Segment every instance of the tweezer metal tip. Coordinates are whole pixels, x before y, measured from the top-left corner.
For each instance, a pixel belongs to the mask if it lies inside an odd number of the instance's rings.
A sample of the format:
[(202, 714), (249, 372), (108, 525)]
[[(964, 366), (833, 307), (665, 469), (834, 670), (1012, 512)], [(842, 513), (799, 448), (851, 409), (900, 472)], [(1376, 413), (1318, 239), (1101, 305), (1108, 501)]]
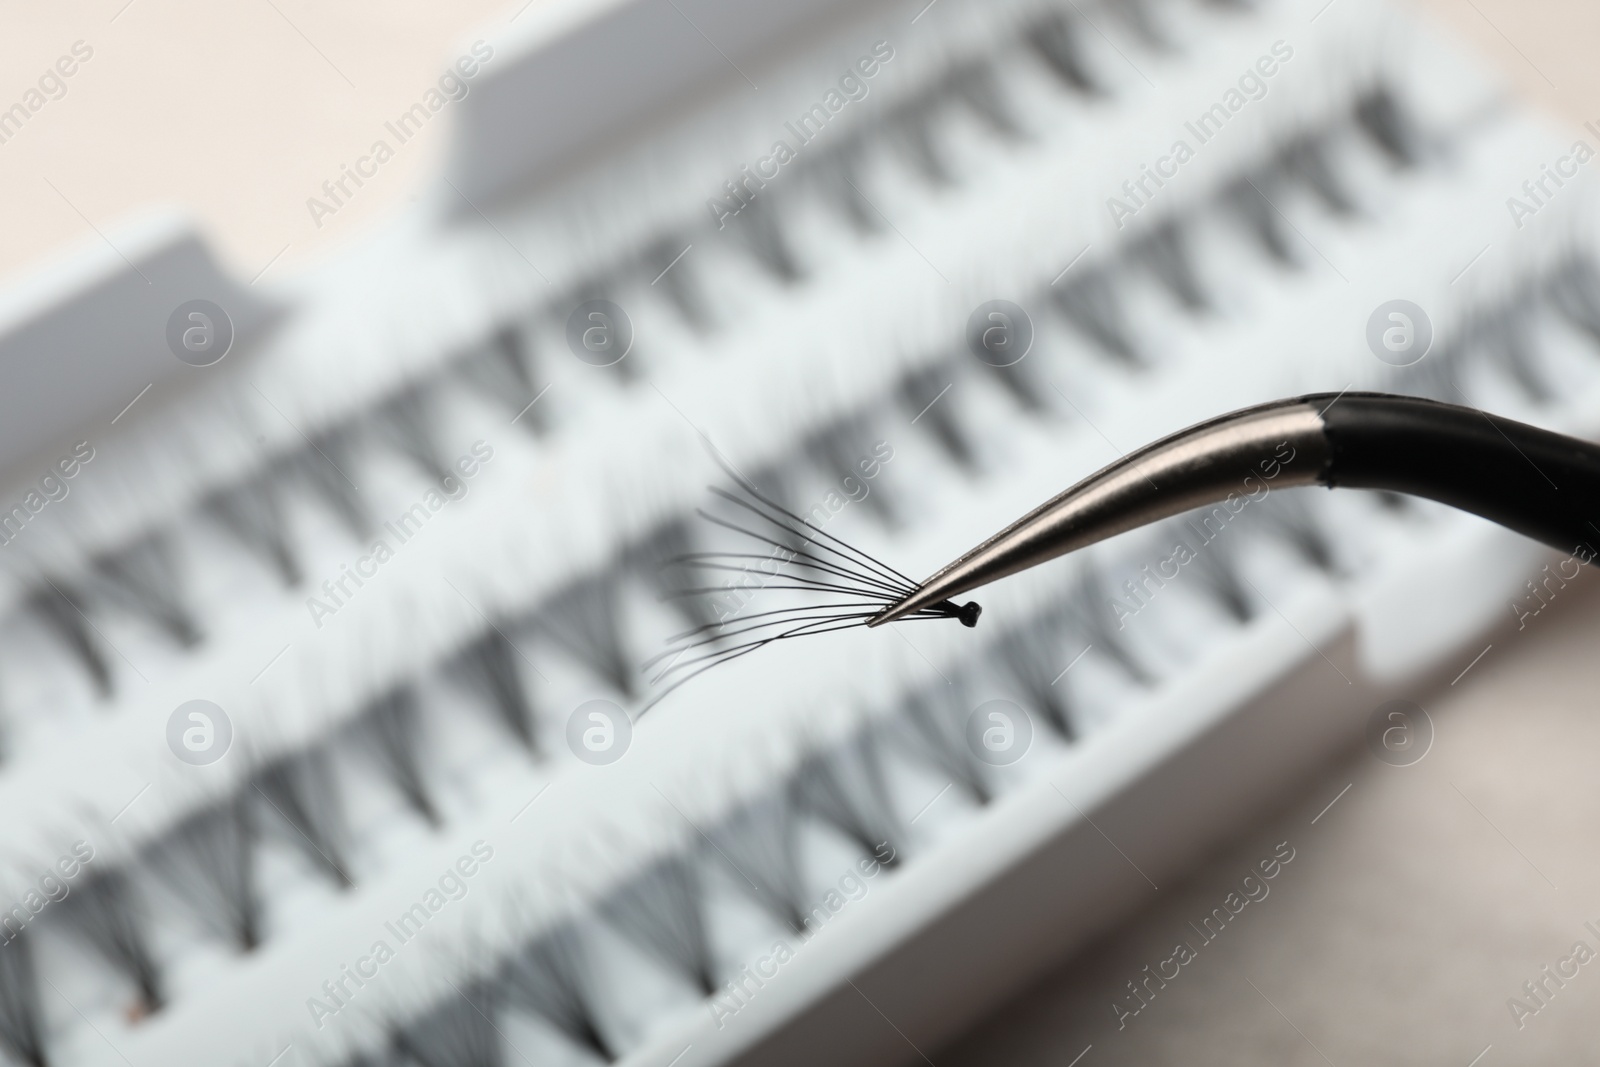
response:
[[(1183, 430), (1119, 459), (1037, 508), (935, 573), (912, 593), (868, 621), (868, 626), (879, 626), (931, 608), (950, 615), (954, 596), (1126, 531), (1226, 498), (1231, 493), (1251, 493), (1250, 483), (1270, 479), (1274, 488), (1317, 484), (1330, 458), (1322, 416), (1311, 398), (1300, 397), (1244, 409)], [(957, 614), (966, 625), (976, 625), (975, 609), (970, 618)]]

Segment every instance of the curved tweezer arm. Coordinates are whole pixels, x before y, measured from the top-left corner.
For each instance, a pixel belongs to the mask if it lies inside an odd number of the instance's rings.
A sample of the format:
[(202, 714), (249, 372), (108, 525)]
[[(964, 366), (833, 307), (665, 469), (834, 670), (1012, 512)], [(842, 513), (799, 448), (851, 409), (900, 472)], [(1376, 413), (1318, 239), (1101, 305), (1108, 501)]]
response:
[(1319, 484), (1332, 488), (1380, 489), (1426, 497), (1476, 514), (1567, 552), (1600, 542), (1600, 446), (1463, 407), (1385, 393), (1311, 394), (1244, 409), (1181, 431), (1120, 459), (1052, 499), (949, 564), (868, 624), (879, 625), (1115, 535), (1251, 489), (1245, 480), (1270, 477), (1275, 487)]

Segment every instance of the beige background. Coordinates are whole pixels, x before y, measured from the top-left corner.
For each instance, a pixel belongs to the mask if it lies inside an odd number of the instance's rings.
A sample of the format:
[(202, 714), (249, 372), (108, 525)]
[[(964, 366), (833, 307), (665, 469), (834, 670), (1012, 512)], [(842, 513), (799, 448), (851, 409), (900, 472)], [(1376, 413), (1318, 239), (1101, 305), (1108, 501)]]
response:
[[(0, 242), (0, 281), (74, 241), (87, 241), (133, 211), (161, 201), (183, 204), (198, 216), (236, 274), (251, 280), (267, 266), (281, 273), (347, 239), (414, 194), (446, 146), (445, 123), (433, 123), (333, 218), (316, 227), (304, 202), (379, 137), (382, 123), (410, 104), (481, 30), (505, 25), (539, 0), (225, 0), (72, 0), (58, 4), (8, 0), (0, 5), (0, 109), (11, 106), (78, 39), (94, 48), (94, 56), (68, 83), (68, 94), (35, 114), (21, 134), (0, 145), (0, 204), (4, 204), (4, 240)], [(1526, 94), (1577, 123), (1600, 116), (1600, 5), (1590, 0), (1419, 0), (1481, 47)]]
[[(1600, 597), (1593, 577), (1525, 632), (1493, 634), (1494, 648), (1456, 685), (1422, 697), (1438, 727), (1437, 745), (1418, 766), (1393, 769), (1360, 750), (1350, 754), (1182, 886), (1166, 886), (1143, 914), (951, 1048), (925, 1051), (937, 1065), (1069, 1063), (1090, 1045), (1083, 1067), (1106, 1063), (1472, 1064), (1594, 1062), (1600, 1045), (1600, 960), (1587, 966), (1519, 1031), (1505, 1002), (1581, 937), (1600, 949), (1583, 922), (1600, 919), (1600, 720), (1594, 695), (1600, 688)], [(414, 193), (445, 147), (445, 124), (434, 123), (319, 230), (304, 202), (376, 137), (383, 121), (413, 102), (482, 26), (505, 25), (522, 1), (232, 0), (98, 0), (53, 4), (9, 2), (0, 9), (0, 108), (8, 107), (78, 39), (96, 53), (20, 134), (0, 146), (0, 202), (6, 206), (0, 275), (14, 273), (152, 203), (178, 202), (197, 214), (234, 271), (245, 279), (291, 269), (347, 240)], [(1419, 0), (1475, 44), (1527, 95), (1576, 124), (1600, 116), (1600, 5), (1590, 0)], [(1164, 956), (1186, 922), (1210, 910), (1249, 866), (1287, 838), (1298, 854), (1271, 891), (1121, 1033), (1116, 1031), (1109, 1001), (1141, 967)]]
[(79, 39), (94, 49), (94, 55), (67, 83), (67, 95), (49, 103), (0, 148), (0, 204), (4, 204), (4, 240), (0, 242), (0, 277), (7, 277), (75, 241), (95, 240), (94, 228), (110, 231), (120, 218), (156, 203), (176, 203), (196, 214), (235, 274), (249, 281), (267, 266), (279, 273), (356, 234), (416, 192), (447, 146), (446, 123), (430, 122), (335, 216), (316, 227), (305, 202), (382, 135), (382, 124), (416, 101), (483, 28), (503, 26), (524, 6), (521, 0), (361, 0), (72, 0), (60, 3), (8, 0), (0, 5), (0, 109), (9, 108)]

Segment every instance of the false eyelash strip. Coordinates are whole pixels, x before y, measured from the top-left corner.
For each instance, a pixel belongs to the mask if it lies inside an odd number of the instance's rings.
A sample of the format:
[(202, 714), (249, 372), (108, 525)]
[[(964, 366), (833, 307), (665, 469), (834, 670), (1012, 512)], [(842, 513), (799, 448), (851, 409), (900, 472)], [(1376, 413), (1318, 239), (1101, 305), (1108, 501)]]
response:
[(352, 735), (359, 747), (380, 770), (405, 803), (431, 827), (438, 828), (443, 821), (424, 763), (428, 751), (416, 693), (411, 685), (400, 685), (374, 700), (355, 723)]
[(101, 560), (100, 572), (108, 590), (127, 607), (143, 615), (166, 632), (183, 647), (191, 647), (199, 643), (203, 634), (179, 591), (183, 586), (178, 566), (165, 539), (158, 536), (145, 539)]
[[(760, 871), (768, 892), (758, 895), (768, 906), (792, 917), (805, 906), (805, 893), (797, 865), (783, 854), (765, 847), (745, 856), (736, 844), (741, 834), (749, 834), (757, 843), (793, 840), (793, 822), (796, 811), (788, 798), (796, 794), (793, 786), (780, 788), (775, 797), (758, 800), (724, 822), (714, 840), (728, 851), (720, 860), (743, 871)], [(574, 1036), (578, 1044), (590, 1047), (589, 1028), (599, 1033), (591, 1000), (582, 1000), (573, 1008), (575, 992), (589, 988), (580, 936), (574, 928), (563, 926), (557, 938), (561, 945), (553, 959), (547, 957), (536, 970), (537, 978), (529, 979), (540, 992), (523, 998), (525, 1003), (545, 1004), (558, 1020), (557, 1027)], [(590, 1023), (571, 1023), (575, 1011)], [(532, 1009), (542, 1017), (550, 1018), (544, 1010)], [(775, 835), (770, 830), (775, 824), (781, 831)], [(793, 879), (786, 887), (784, 880), (792, 874)]]
[(39, 996), (31, 937), (24, 931), (9, 941), (0, 952), (0, 1043), (11, 1058), (30, 1067), (49, 1067), (45, 1046), (44, 1023)]
[(1102, 608), (1112, 600), (1102, 575), (1094, 569), (1085, 569), (1080, 575), (1077, 593), (1068, 603), (1074, 625), (1087, 641), (1112, 658), (1130, 679), (1142, 686), (1148, 687), (1156, 681), (1152, 672), (1131, 649), (1123, 631), (1111, 627), (1112, 616)]
[[(654, 898), (658, 915), (663, 908), (671, 912), (674, 922), (655, 931), (653, 945), (646, 924), (621, 917), (628, 912), (602, 906), (602, 914), (622, 928), (631, 931), (643, 944), (694, 968), (702, 985), (710, 978), (710, 952), (700, 916), (702, 890), (692, 869), (681, 856), (667, 860), (643, 875), (635, 890), (618, 893), (616, 903), (637, 904)], [(863, 735), (846, 745), (855, 751), (836, 758), (869, 753), (853, 765), (865, 775), (847, 787), (844, 775), (832, 775), (822, 791), (816, 791), (817, 780), (802, 770), (796, 774), (808, 776), (809, 782), (802, 786), (797, 778), (793, 793), (810, 797), (820, 810), (834, 812), (825, 820), (840, 826), (857, 825), (856, 838), (873, 842), (868, 852), (875, 851), (893, 835), (880, 832), (886, 821), (880, 811), (871, 816), (873, 830), (865, 831), (869, 816), (862, 815), (881, 802), (876, 758), (865, 748)], [(791, 828), (787, 836), (792, 839), (794, 809), (784, 798), (791, 794), (782, 790), (777, 801), (757, 805), (755, 815), (735, 817), (717, 836), (729, 856), (740, 855), (739, 869), (763, 872), (768, 891), (767, 901), (776, 900), (786, 878), (799, 875), (791, 860), (774, 861), (757, 850), (739, 848), (738, 840), (761, 840), (764, 832), (754, 827), (770, 825), (775, 819)], [(572, 970), (561, 963), (579, 950), (569, 943), (553, 965), (546, 961), (545, 971), (553, 971), (557, 977)], [(783, 891), (791, 919), (804, 890), (793, 887)], [(151, 867), (163, 861), (169, 850), (158, 846)], [(670, 942), (661, 936), (668, 928), (678, 931)], [(230, 808), (226, 801), (216, 807), (219, 812)], [(570, 935), (561, 935), (562, 943), (570, 942)]]
[(413, 462), (421, 472), (437, 483), (453, 476), (453, 472), (446, 461), (433, 433), (428, 394), (420, 388), (411, 388), (401, 392), (373, 414), (371, 424), (375, 432), (398, 452)]
[(908, 695), (903, 704), (903, 718), (914, 749), (924, 755), (929, 763), (943, 773), (978, 805), (987, 805), (996, 795), (988, 772), (967, 743), (963, 730), (964, 721), (968, 710), (953, 686), (923, 688)]
[(678, 853), (655, 861), (601, 901), (598, 911), (607, 921), (670, 967), (691, 981), (702, 995), (709, 996), (717, 989), (718, 977), (707, 926), (699, 871), (691, 858)]
[(634, 668), (621, 644), (618, 616), (618, 582), (611, 574), (601, 574), (579, 580), (553, 596), (541, 606), (534, 620), (539, 632), (567, 651), (623, 695), (632, 697), (636, 691)]
[(1262, 517), (1279, 533), (1281, 540), (1310, 565), (1330, 576), (1339, 576), (1343, 570), (1334, 544), (1322, 526), (1312, 518), (1310, 502), (1303, 493), (1278, 493), (1271, 500), (1263, 501), (1267, 506), (1261, 510)]
[(255, 882), (255, 826), (245, 796), (228, 797), (183, 819), (155, 841), (146, 853), (150, 865), (172, 894), (185, 902), (198, 921), (208, 930), (227, 939), (244, 951), (254, 950), (263, 937), (263, 908)]
[(287, 524), (274, 479), (268, 475), (219, 490), (206, 501), (205, 506), (242, 545), (266, 559), (287, 588), (300, 585), (302, 572), (287, 535)]
[(104, 699), (111, 694), (113, 683), (109, 664), (101, 646), (101, 641), (84, 613), (82, 595), (60, 582), (47, 579), (44, 585), (36, 589), (30, 603), (49, 627), (61, 638), (77, 661), (81, 663), (97, 696)]
[(459, 660), (459, 668), (470, 684), (485, 694), (498, 719), (529, 754), (536, 757), (540, 754), (537, 717), (520, 666), (520, 652), (498, 628), (492, 628), (463, 651)]
[[(791, 771), (790, 785), (747, 801), (709, 835), (713, 847), (700, 854), (723, 866), (734, 886), (748, 886), (748, 894), (798, 935), (813, 929), (799, 868), (793, 857), (794, 820), (799, 811), (788, 798), (804, 794), (811, 764), (809, 756)], [(702, 915), (703, 894), (689, 856), (681, 854), (655, 864), (595, 906), (599, 916), (633, 934), (639, 943), (657, 954), (707, 992), (713, 987), (706, 968), (709, 954), (699, 922), (680, 927), (683, 917)], [(605, 1051), (594, 1046), (599, 1029), (582, 991), (591, 988), (578, 926), (565, 921), (550, 934), (561, 947), (533, 970), (532, 989), (518, 987), (506, 995), (508, 1003), (521, 1003), (581, 1045), (601, 1055), (616, 1055), (615, 1047), (607, 1043)], [(659, 893), (658, 903), (671, 899), (672, 921), (654, 926), (642, 925), (633, 909), (644, 893)], [(498, 973), (505, 975), (528, 965), (525, 951), (514, 951)], [(844, 742), (841, 751), (858, 750), (864, 735), (858, 732)], [(869, 792), (881, 789), (880, 770), (870, 775)], [(862, 854), (882, 856), (882, 837)], [(893, 850), (883, 864), (892, 868), (901, 860)], [(662, 934), (671, 929), (684, 936), (663, 941)], [(877, 766), (871, 759), (861, 767)]]
[(495, 1028), (489, 1013), (493, 1010), (492, 988), (486, 981), (469, 985), (452, 998), (446, 999), (411, 1021), (393, 1027), (391, 1040), (394, 1051), (420, 1067), (500, 1067), (504, 1062), (499, 1031)]
[(996, 640), (994, 647), (1030, 705), (1041, 712), (1046, 724), (1064, 741), (1071, 742), (1077, 739), (1079, 731), (1073, 721), (1068, 689), (1059, 684), (1064, 673), (1058, 660), (1070, 631), (1066, 612), (1053, 612), (1034, 620), (1027, 625), (1013, 628)]
[(353, 449), (348, 431), (334, 431), (313, 439), (310, 448), (294, 452), (284, 466), (286, 476), (306, 483), (329, 507), (354, 537), (364, 539), (373, 531), (374, 523), (360, 497), (359, 491), (346, 472), (354, 467)]
[(593, 978), (585, 948), (571, 925), (560, 925), (534, 938), (505, 960), (496, 978), (496, 986), (507, 1003), (542, 1018), (574, 1044), (593, 1053), (606, 1063), (616, 1060), (618, 1055), (594, 1010)]
[[(1236, 623), (1243, 624), (1250, 622), (1256, 616), (1257, 608), (1241, 576), (1237, 560), (1238, 546), (1236, 541), (1230, 540), (1207, 546), (1208, 550), (1197, 555), (1195, 573), (1203, 588), (1210, 596)], [(1191, 535), (1188, 523), (1201, 517), (1197, 513), (1178, 521), (1175, 528), (1175, 535), (1180, 541)]]
[(638, 574), (653, 587), (659, 596), (674, 607), (688, 625), (698, 627), (716, 623), (715, 613), (702, 598), (677, 595), (688, 585), (691, 569), (683, 562), (694, 557), (694, 538), (687, 519), (674, 519), (665, 522), (621, 554), (620, 566)]
[(140, 998), (139, 1011), (146, 1013), (159, 1010), (165, 1001), (162, 972), (148, 943), (148, 912), (138, 886), (127, 870), (114, 867), (93, 872), (61, 903), (60, 919), (119, 973), (134, 985)]
[[(316, 362), (301, 352), (296, 358), (296, 366), (302, 358), (306, 363), (308, 367)], [(460, 345), (442, 345), (435, 351), (459, 351)], [(408, 361), (403, 360), (399, 361), (391, 361), (397, 370), (403, 370), (408, 365)], [(324, 427), (325, 420), (318, 419), (312, 429), (320, 433)], [(302, 343), (305, 339), (301, 334), (306, 331), (296, 330), (294, 340)], [(264, 412), (263, 416), (270, 416), (270, 420), (281, 421), (278, 416), (270, 412)], [(346, 390), (329, 390), (329, 395), (336, 395), (346, 392)], [(338, 336), (342, 331), (336, 329), (330, 332)], [(264, 417), (264, 424), (270, 421)], [(318, 326), (324, 326), (328, 324), (319, 323)], [(334, 365), (333, 361), (327, 365)], [(356, 376), (359, 378), (368, 376)], [(286, 442), (290, 439), (285, 437)], [(387, 377), (392, 377), (392, 373)]]
[(514, 415), (522, 415), (517, 420), (533, 432), (542, 432), (546, 427), (542, 412), (536, 413), (528, 406), (538, 393), (534, 378), (534, 360), (527, 339), (521, 330), (507, 324), (494, 331), (488, 342), (475, 354), (462, 358), (461, 367), (463, 375), (493, 401), (502, 404)]
[(748, 803), (706, 834), (715, 852), (724, 862), (733, 885), (776, 920), (798, 935), (807, 929), (807, 893), (800, 875), (795, 811), (787, 796), (778, 792)]
[(323, 747), (309, 747), (289, 752), (268, 762), (257, 771), (250, 785), (288, 828), (290, 840), (314, 866), (325, 872), (340, 889), (353, 887), (347, 844), (349, 833), (330, 753)]
[(884, 790), (884, 774), (875, 731), (863, 727), (844, 743), (825, 748), (816, 748), (801, 760), (791, 779), (795, 804), (803, 810), (810, 811), (852, 841), (864, 854), (875, 855), (886, 845), (890, 851), (885, 866), (894, 867), (904, 853), (904, 832)]

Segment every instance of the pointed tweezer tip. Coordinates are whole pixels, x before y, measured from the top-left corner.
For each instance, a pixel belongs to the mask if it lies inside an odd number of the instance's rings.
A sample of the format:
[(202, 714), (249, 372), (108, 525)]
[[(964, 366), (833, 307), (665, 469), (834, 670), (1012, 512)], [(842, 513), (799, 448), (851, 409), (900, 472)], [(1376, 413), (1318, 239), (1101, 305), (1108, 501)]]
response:
[(869, 628), (876, 627), (908, 616), (925, 612), (959, 620), (963, 626), (970, 628), (975, 627), (982, 612), (981, 606), (976, 601), (970, 601), (964, 605), (959, 605), (948, 599), (929, 604), (919, 590), (886, 608), (867, 622)]

